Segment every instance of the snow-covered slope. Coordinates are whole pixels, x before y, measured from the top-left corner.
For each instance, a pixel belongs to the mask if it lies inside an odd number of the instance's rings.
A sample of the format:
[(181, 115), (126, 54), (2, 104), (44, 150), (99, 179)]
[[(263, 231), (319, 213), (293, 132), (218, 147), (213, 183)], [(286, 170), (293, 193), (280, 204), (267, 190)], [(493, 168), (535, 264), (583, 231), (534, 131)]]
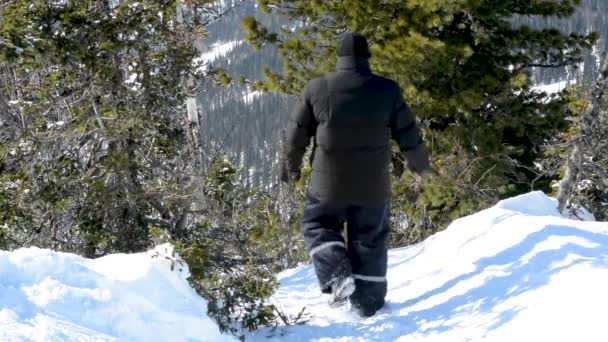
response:
[[(312, 267), (306, 266), (280, 273), (281, 288), (271, 300), (285, 312), (295, 316), (304, 306), (311, 315), (308, 325), (266, 329), (247, 335), (247, 341), (430, 341), (434, 342), (487, 341), (568, 341), (603, 342), (608, 340), (608, 329), (605, 322), (608, 314), (608, 223), (567, 219), (558, 214), (556, 201), (538, 191), (501, 202), (497, 206), (456, 221), (446, 230), (417, 245), (390, 251), (388, 305), (373, 318), (363, 319), (345, 309), (328, 309), (327, 297), (320, 294)], [(171, 255), (170, 246), (161, 246), (152, 252), (130, 255), (115, 255), (94, 260), (32, 248), (9, 253), (0, 251), (0, 341), (224, 341), (232, 338), (220, 335), (216, 326), (205, 314), (205, 303), (186, 283), (187, 272), (171, 271), (164, 255)]]
[(113, 255), (94, 260), (85, 259), (74, 255), (33, 248), (17, 250), (11, 253), (0, 251), (0, 341), (206, 341), (230, 341), (234, 339), (220, 335), (218, 327), (206, 315), (206, 304), (187, 283), (187, 270), (170, 270), (170, 261), (164, 257), (171, 255), (171, 245), (162, 245), (152, 252), (128, 255)]
[(389, 284), (388, 305), (373, 318), (363, 319), (346, 310), (331, 310), (326, 306), (327, 297), (320, 295), (312, 267), (306, 266), (280, 273), (281, 288), (272, 300), (286, 312), (295, 314), (305, 305), (312, 317), (308, 325), (287, 327), (278, 331), (264, 330), (250, 336), (253, 341), (283, 340), (288, 341), (444, 341), (449, 342), (474, 341), (607, 341), (608, 289), (608, 223), (571, 220), (558, 215), (556, 201), (538, 192), (504, 201), (492, 208), (454, 222), (447, 230), (437, 234), (419, 245), (390, 251), (388, 280)]

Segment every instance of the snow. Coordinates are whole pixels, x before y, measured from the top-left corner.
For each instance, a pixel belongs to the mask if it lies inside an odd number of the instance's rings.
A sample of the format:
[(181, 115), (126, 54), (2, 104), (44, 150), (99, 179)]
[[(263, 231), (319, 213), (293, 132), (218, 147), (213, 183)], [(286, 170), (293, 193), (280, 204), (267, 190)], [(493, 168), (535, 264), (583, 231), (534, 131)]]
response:
[(210, 49), (199, 56), (196, 60), (197, 61), (213, 62), (217, 59), (226, 55), (235, 48), (244, 42), (241, 40), (237, 40), (233, 41), (223, 42), (218, 42), (211, 45)]
[(598, 70), (601, 69), (602, 53), (601, 49), (598, 42), (592, 46), (591, 54), (595, 59), (595, 66)]
[(60, 128), (64, 126), (65, 126), (66, 122), (64, 121), (57, 121), (55, 122), (48, 122), (47, 125), (47, 129)]
[(150, 252), (129, 255), (119, 254), (92, 260), (73, 255), (34, 248), (22, 249), (12, 252), (0, 251), (0, 337), (0, 341), (223, 341), (232, 341), (231, 337), (221, 335), (215, 323), (206, 316), (206, 302), (187, 284), (188, 270), (178, 266), (171, 272), (169, 257), (173, 254), (171, 245), (163, 245)]
[(259, 91), (247, 91), (243, 97), (242, 99), (244, 103), (250, 104), (258, 97), (262, 96), (263, 94), (263, 92)]
[(136, 91), (140, 89), (142, 84), (138, 81), (139, 75), (137, 72), (134, 72), (137, 65), (137, 63), (132, 64), (134, 65), (129, 65), (128, 68), (128, 74), (125, 83), (131, 90)]
[(532, 86), (532, 91), (539, 92), (544, 92), (550, 94), (554, 94), (558, 93), (562, 91), (568, 87), (574, 85), (576, 85), (576, 80), (564, 80), (566, 81), (555, 82), (557, 83), (545, 84), (540, 84), (533, 87)]
[(217, 42), (211, 45), (209, 50), (203, 53), (198, 57), (193, 60), (193, 65), (197, 70), (199, 72), (206, 72), (209, 67), (209, 63), (213, 62), (217, 59), (225, 56), (231, 51), (235, 48), (244, 42), (241, 40), (234, 40), (236, 41), (221, 42)]
[(12, 101), (8, 101), (8, 104), (12, 106), (20, 105), (22, 104), (26, 106), (30, 106), (34, 104), (33, 103), (32, 101), (16, 100), (10, 100)]
[(266, 329), (248, 335), (250, 341), (433, 341), (605, 341), (608, 333), (605, 327), (605, 318), (608, 313), (608, 297), (604, 294), (608, 281), (608, 223), (576, 220), (558, 214), (556, 200), (538, 191), (500, 202), (492, 208), (455, 221), (445, 230), (416, 245), (389, 251), (389, 261), (387, 306), (373, 317), (364, 320), (346, 308), (335, 310), (329, 309), (326, 304), (328, 298), (320, 294), (312, 267), (308, 265), (283, 272), (278, 276), (282, 286), (270, 301), (293, 316), (305, 306), (311, 317), (308, 325), (282, 327), (277, 331)]
[[(445, 230), (416, 245), (389, 251), (389, 261), (387, 305), (373, 317), (364, 319), (347, 309), (329, 309), (326, 295), (320, 295), (313, 268), (308, 264), (278, 274), (282, 286), (270, 300), (287, 315), (296, 316), (304, 306), (311, 317), (308, 324), (263, 329), (246, 335), (247, 341), (427, 341), (435, 342), (472, 341), (606, 341), (605, 318), (608, 313), (608, 298), (605, 294), (608, 283), (608, 222), (583, 221), (561, 215), (557, 210), (557, 201), (538, 191), (503, 201), (491, 208), (455, 221)], [(219, 333), (217, 326), (205, 315), (206, 303), (186, 284), (187, 269), (170, 271), (171, 246), (163, 245), (151, 252), (128, 255), (113, 255), (94, 260), (33, 248), (0, 253), (0, 341), (219, 341), (233, 339)]]

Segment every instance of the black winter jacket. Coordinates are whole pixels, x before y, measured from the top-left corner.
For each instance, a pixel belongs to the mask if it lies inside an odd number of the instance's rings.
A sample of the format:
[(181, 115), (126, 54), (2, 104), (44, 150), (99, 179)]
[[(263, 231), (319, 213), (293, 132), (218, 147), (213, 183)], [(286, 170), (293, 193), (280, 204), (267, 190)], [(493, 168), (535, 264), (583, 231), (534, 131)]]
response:
[(285, 182), (299, 177), (303, 156), (312, 136), (314, 146), (312, 160), (312, 174), (308, 191), (310, 195), (324, 202), (339, 205), (384, 206), (390, 199), (391, 187), (389, 172), (391, 157), (390, 138), (395, 139), (406, 158), (409, 168), (417, 172), (427, 169), (429, 164), (421, 133), (416, 124), (415, 117), (408, 105), (404, 102), (400, 88), (396, 82), (373, 74), (367, 59), (356, 56), (344, 56), (338, 58), (337, 71), (310, 81), (303, 91), (288, 125), (282, 178)]

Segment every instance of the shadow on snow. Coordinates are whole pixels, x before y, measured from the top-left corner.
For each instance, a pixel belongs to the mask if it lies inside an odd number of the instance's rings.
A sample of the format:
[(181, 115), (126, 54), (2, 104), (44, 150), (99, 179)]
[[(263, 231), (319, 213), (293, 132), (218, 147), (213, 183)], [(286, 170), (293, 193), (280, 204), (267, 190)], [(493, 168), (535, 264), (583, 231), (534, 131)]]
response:
[[(446, 323), (451, 319), (464, 312), (472, 314), (483, 314), (498, 313), (496, 317), (486, 330), (487, 333), (502, 326), (515, 318), (522, 309), (517, 307), (497, 312), (496, 307), (509, 299), (549, 284), (551, 277), (561, 271), (581, 263), (590, 263), (596, 267), (608, 268), (608, 235), (590, 232), (566, 226), (550, 225), (539, 231), (532, 233), (519, 243), (498, 253), (494, 256), (479, 259), (475, 264), (475, 270), (452, 279), (418, 297), (402, 302), (391, 302), (373, 318), (373, 324), (367, 324), (366, 320), (350, 323), (336, 323), (325, 326), (314, 326), (315, 336), (331, 337), (352, 336), (363, 337), (369, 340), (387, 341), (414, 333), (430, 334), (443, 332), (455, 328), (458, 323)], [(487, 268), (500, 267), (508, 275), (488, 277), (482, 285), (469, 289), (463, 294), (452, 297), (446, 301), (426, 309), (411, 311), (414, 306), (434, 296), (443, 294), (461, 283), (483, 274)], [(554, 236), (583, 238), (599, 246), (587, 247), (572, 243), (568, 243), (556, 250), (541, 251), (528, 260), (521, 260), (538, 244)], [(314, 274), (312, 268), (303, 270), (282, 281), (283, 285), (288, 285), (292, 281), (301, 282), (305, 277), (314, 282)], [(288, 327), (285, 338), (304, 336), (306, 327), (302, 326)], [(585, 258), (591, 258), (595, 260), (578, 259), (558, 267), (552, 267), (555, 263), (562, 262), (570, 255)], [(371, 328), (384, 326), (381, 332)], [(399, 316), (399, 311), (408, 311), (404, 316)], [(430, 323), (434, 326), (429, 328), (422, 328)], [(466, 307), (478, 303), (471, 309)]]

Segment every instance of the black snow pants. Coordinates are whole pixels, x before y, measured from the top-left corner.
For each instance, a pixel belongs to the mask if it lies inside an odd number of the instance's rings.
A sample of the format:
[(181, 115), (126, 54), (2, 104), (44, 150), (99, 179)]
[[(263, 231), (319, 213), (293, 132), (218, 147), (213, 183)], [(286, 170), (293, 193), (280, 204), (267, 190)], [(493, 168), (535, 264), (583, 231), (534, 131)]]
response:
[[(381, 207), (373, 208), (349, 205), (345, 206), (334, 206), (324, 203), (308, 195), (306, 201), (302, 222), (302, 230), (306, 245), (313, 263), (322, 292), (331, 293), (331, 283), (338, 278), (351, 276), (355, 279), (356, 289), (350, 299), (353, 305), (372, 307), (376, 310), (383, 306), (387, 290), (386, 274), (388, 257), (389, 221), (390, 216), (389, 203)], [(344, 223), (346, 223), (346, 240), (343, 235)]]

